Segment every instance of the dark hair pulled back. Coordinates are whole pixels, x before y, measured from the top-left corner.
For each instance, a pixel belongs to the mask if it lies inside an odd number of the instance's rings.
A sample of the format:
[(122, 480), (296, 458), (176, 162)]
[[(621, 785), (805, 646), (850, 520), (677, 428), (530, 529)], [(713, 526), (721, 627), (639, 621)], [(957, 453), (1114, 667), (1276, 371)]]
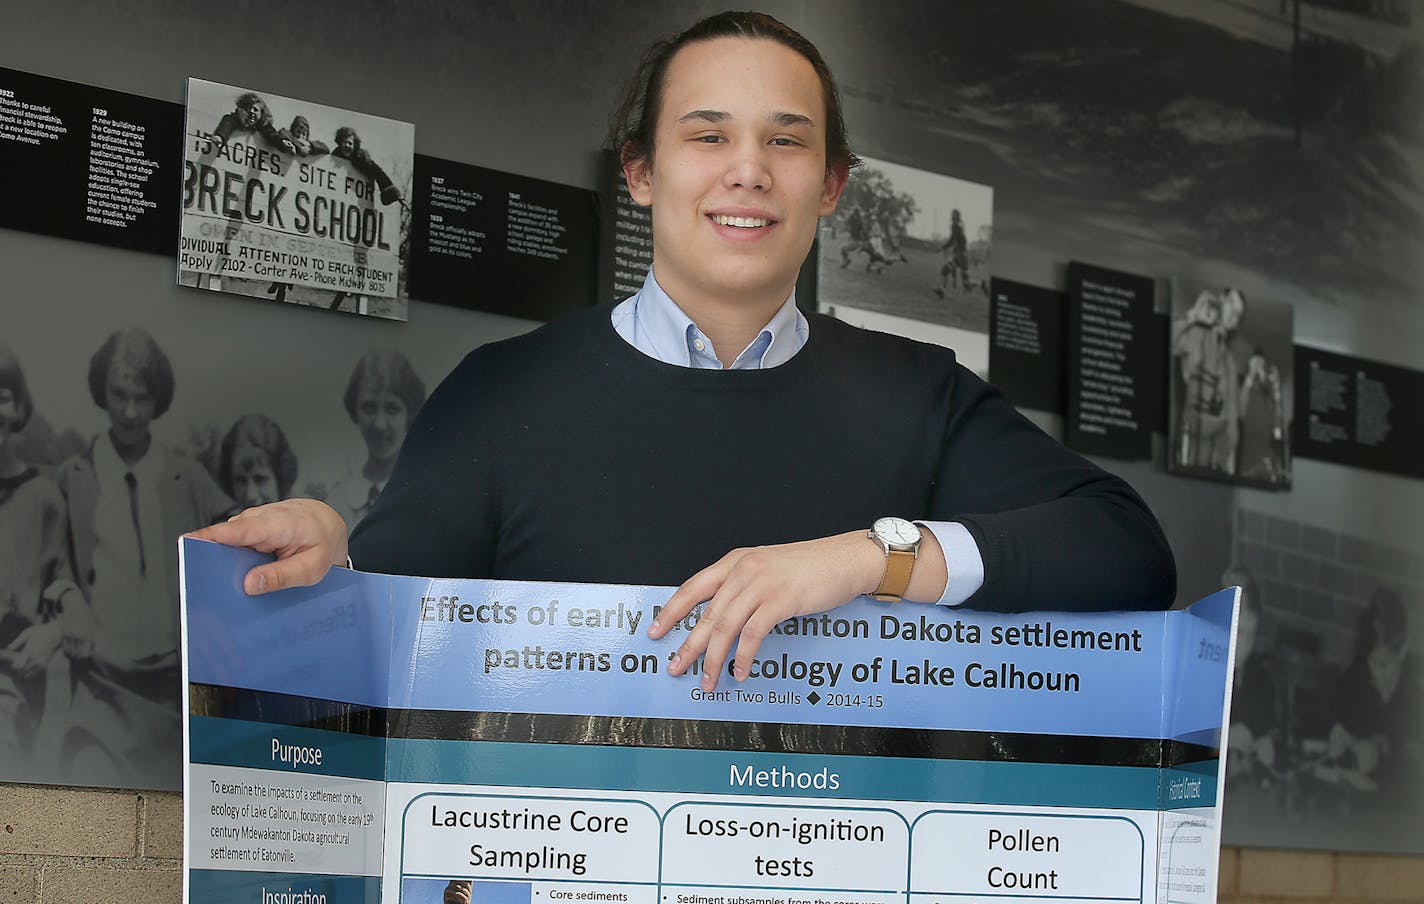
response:
[(862, 162), (849, 148), (841, 101), (829, 68), (815, 45), (798, 32), (771, 16), (755, 11), (728, 11), (702, 19), (676, 36), (656, 42), (645, 54), (635, 76), (628, 86), (611, 122), (607, 144), (619, 156), (622, 163), (650, 163), (653, 155), (653, 143), (669, 64), (679, 50), (690, 44), (728, 37), (774, 41), (798, 53), (810, 63), (821, 84), (826, 111), (826, 159), (828, 172), (851, 170)]

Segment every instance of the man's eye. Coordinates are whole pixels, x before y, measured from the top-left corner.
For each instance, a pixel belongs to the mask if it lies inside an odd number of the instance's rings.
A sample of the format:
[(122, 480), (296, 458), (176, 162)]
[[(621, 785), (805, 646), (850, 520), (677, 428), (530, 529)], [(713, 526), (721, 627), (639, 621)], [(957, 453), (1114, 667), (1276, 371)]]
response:
[(777, 146), (797, 146), (801, 143), (791, 138), (783, 137), (779, 137), (771, 139), (770, 144)]
[(719, 135), (703, 135), (697, 137), (695, 140), (699, 142), (708, 143), (722, 143), (725, 139)]

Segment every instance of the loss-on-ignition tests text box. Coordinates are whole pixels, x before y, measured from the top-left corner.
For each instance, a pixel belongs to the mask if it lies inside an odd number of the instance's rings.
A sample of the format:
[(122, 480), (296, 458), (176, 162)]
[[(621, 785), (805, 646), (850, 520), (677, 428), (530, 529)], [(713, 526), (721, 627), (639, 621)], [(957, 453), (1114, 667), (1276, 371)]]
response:
[(663, 876), (676, 876), (678, 885), (736, 888), (904, 891), (909, 832), (904, 818), (891, 810), (758, 804), (688, 803), (673, 805), (664, 818)]

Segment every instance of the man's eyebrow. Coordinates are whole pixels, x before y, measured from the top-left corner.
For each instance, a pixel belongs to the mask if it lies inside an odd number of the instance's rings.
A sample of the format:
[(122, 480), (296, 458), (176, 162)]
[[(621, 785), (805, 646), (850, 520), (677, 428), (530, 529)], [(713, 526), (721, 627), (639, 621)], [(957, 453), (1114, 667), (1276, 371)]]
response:
[(813, 120), (809, 117), (802, 114), (790, 112), (777, 112), (769, 115), (768, 119), (774, 124), (787, 127), (798, 126), (810, 126), (814, 125)]
[(727, 112), (714, 110), (702, 109), (692, 111), (679, 118), (678, 122), (681, 123), (697, 120), (713, 123), (721, 122), (731, 118), (731, 114)]
[[(732, 118), (731, 114), (725, 111), (705, 109), (697, 109), (689, 112), (680, 117), (678, 122), (701, 121), (711, 123), (718, 123), (726, 121)], [(813, 119), (805, 115), (791, 112), (775, 112), (768, 115), (767, 119), (772, 123), (784, 127), (807, 126), (814, 125)]]

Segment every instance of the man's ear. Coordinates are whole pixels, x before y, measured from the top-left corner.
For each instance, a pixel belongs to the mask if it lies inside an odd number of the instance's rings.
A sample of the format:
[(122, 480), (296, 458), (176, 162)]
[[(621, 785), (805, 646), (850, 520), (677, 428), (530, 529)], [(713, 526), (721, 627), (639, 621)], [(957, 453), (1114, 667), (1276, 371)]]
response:
[(825, 178), (819, 215), (823, 217), (833, 213), (849, 179), (849, 167), (843, 164), (839, 164), (828, 168)]
[(640, 153), (630, 144), (625, 145), (621, 153), (621, 164), (629, 192), (635, 202), (642, 207), (652, 207), (652, 180), (651, 163), (646, 153)]

